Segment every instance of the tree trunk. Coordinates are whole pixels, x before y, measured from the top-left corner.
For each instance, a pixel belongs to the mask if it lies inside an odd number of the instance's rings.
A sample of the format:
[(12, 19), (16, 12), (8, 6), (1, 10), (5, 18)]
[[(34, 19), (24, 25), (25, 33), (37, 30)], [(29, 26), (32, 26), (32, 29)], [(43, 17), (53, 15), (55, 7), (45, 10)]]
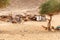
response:
[(48, 21), (48, 26), (47, 28), (50, 32), (51, 30), (51, 24), (52, 16), (50, 14), (50, 19)]

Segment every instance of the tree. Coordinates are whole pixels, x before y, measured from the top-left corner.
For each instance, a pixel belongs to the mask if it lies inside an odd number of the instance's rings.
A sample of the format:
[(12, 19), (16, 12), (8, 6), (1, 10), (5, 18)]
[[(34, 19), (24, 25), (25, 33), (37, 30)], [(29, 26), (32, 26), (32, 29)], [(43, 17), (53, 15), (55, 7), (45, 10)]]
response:
[(42, 7), (39, 7), (39, 13), (42, 15), (47, 15), (51, 18), (48, 20), (48, 26), (47, 24), (48, 28), (47, 26), (48, 30), (51, 30), (51, 24), (52, 16), (60, 13), (57, 12), (60, 12), (60, 0), (49, 0), (47, 1), (40, 6)]
[(0, 0), (0, 8), (4, 8), (10, 3), (8, 1), (10, 0)]

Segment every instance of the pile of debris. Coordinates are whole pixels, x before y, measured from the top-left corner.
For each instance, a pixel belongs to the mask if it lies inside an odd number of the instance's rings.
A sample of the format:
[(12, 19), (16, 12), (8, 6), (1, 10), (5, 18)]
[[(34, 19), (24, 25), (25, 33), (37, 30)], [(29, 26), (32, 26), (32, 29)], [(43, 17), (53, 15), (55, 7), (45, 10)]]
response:
[(0, 17), (1, 22), (2, 21), (14, 23), (21, 23), (23, 21), (21, 20), (26, 21), (45, 21), (46, 19), (46, 17), (45, 16), (35, 15), (34, 16), (28, 15), (22, 16), (24, 15), (14, 15), (16, 16), (8, 15), (3, 15), (1, 16)]

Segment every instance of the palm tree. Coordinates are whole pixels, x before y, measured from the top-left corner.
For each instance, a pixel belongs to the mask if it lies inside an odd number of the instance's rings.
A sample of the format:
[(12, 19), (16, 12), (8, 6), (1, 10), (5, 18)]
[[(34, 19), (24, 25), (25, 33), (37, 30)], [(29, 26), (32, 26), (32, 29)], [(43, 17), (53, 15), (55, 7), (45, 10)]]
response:
[(10, 3), (8, 1), (10, 0), (0, 0), (0, 8), (3, 8), (8, 7), (6, 6)]
[(51, 24), (52, 16), (58, 14), (59, 11), (60, 13), (60, 0), (49, 0), (47, 1), (40, 6), (42, 7), (39, 7), (39, 13), (42, 15), (47, 15), (51, 18), (48, 20), (48, 26), (47, 24), (48, 28), (47, 26), (48, 30), (51, 30)]

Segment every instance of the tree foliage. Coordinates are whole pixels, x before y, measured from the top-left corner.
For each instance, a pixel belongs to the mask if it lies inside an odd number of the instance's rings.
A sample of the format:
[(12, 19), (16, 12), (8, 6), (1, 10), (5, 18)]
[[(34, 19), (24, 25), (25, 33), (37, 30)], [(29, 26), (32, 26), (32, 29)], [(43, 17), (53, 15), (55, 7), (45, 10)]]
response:
[(0, 8), (6, 7), (9, 3), (9, 0), (0, 0)]
[(41, 15), (47, 15), (51, 18), (49, 20), (48, 18), (48, 22), (47, 29), (50, 30), (51, 30), (51, 26), (52, 16), (56, 14), (60, 14), (57, 12), (60, 12), (60, 0), (48, 0), (48, 1), (42, 4), (41, 7), (38, 8), (41, 8), (39, 11)]
[(51, 15), (58, 14), (55, 12), (60, 12), (60, 1), (56, 0), (48, 0), (48, 1), (42, 4), (41, 7), (40, 14), (44, 14)]

